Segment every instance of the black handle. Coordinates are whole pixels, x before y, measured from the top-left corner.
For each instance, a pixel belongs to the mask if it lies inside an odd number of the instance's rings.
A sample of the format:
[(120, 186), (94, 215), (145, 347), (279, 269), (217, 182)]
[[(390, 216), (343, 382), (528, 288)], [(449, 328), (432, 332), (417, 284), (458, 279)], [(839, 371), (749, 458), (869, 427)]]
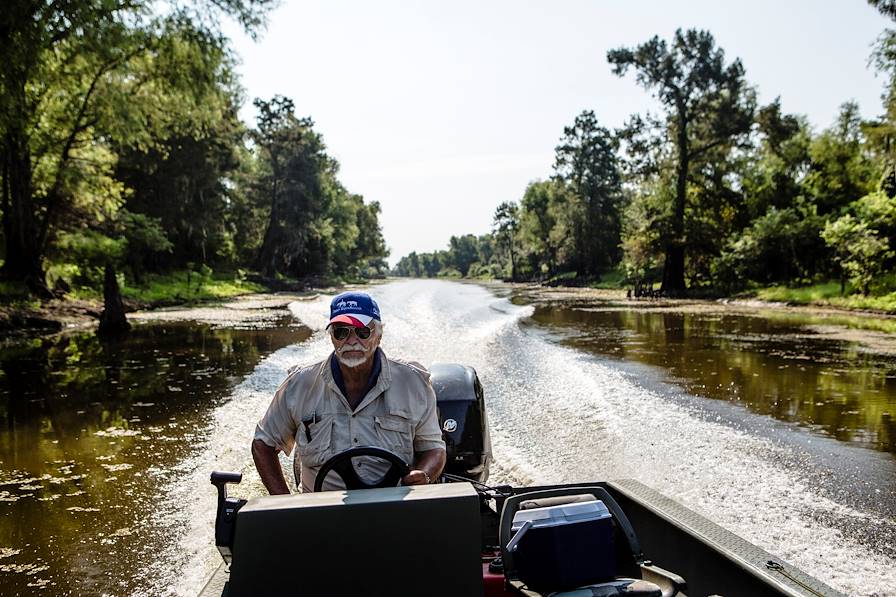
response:
[(216, 544), (226, 563), (231, 562), (234, 539), (236, 513), (246, 502), (246, 500), (231, 498), (227, 497), (227, 483), (240, 483), (242, 479), (242, 473), (213, 471), (211, 475), (211, 483), (217, 488), (218, 496), (218, 503), (215, 526), (215, 534)]

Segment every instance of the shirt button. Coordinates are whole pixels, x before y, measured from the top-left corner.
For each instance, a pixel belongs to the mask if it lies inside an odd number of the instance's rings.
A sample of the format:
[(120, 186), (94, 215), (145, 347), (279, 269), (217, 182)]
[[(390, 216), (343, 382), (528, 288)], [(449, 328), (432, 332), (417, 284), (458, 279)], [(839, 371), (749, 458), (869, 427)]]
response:
[(354, 443), (358, 443), (358, 438), (354, 438)]

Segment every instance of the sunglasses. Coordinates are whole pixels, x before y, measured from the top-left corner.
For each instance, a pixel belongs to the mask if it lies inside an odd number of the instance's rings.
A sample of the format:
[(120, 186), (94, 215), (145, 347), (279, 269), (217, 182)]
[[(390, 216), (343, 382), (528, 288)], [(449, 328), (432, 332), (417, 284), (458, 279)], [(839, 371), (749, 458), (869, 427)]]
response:
[(332, 336), (339, 341), (345, 341), (353, 330), (358, 339), (362, 340), (366, 340), (370, 337), (372, 332), (371, 328), (367, 327), (341, 326), (333, 326), (331, 329)]

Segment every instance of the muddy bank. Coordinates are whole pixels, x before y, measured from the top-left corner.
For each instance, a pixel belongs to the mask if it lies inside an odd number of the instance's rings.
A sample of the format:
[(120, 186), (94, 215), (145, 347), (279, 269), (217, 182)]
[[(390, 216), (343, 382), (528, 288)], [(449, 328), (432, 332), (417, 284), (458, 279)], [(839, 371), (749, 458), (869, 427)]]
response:
[(488, 287), (495, 291), (506, 293), (517, 303), (597, 312), (620, 311), (691, 314), (711, 316), (736, 315), (778, 319), (798, 318), (806, 321), (805, 331), (813, 336), (854, 343), (866, 350), (881, 354), (896, 355), (896, 315), (891, 315), (817, 306), (792, 305), (754, 300), (720, 299), (716, 300), (653, 298), (629, 298), (623, 290), (583, 288), (555, 288), (518, 284), (505, 284), (487, 283)]
[[(192, 320), (217, 326), (256, 327), (267, 325), (281, 316), (291, 301), (312, 299), (319, 295), (316, 291), (247, 294), (221, 300), (193, 304), (158, 307), (129, 303), (127, 318), (132, 322)], [(74, 331), (83, 331), (97, 328), (103, 308), (102, 301), (55, 299), (34, 308), (0, 306), (0, 336), (5, 340), (13, 341)], [(335, 289), (325, 289), (320, 292), (335, 292)]]
[(181, 321), (188, 320), (208, 324), (214, 327), (242, 328), (251, 327), (266, 327), (283, 316), (290, 302), (317, 299), (319, 292), (308, 292), (284, 292), (242, 295), (226, 301), (193, 306), (172, 307), (134, 312), (127, 316), (131, 321), (140, 322)]

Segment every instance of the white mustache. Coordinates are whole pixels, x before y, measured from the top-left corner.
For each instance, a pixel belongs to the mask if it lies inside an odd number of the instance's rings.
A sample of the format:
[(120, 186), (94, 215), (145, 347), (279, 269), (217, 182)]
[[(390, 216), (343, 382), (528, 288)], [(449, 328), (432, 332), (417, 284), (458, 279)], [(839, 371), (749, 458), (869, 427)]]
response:
[(336, 355), (339, 362), (345, 366), (351, 368), (356, 367), (364, 363), (367, 359), (366, 354), (359, 357), (348, 357), (341, 354), (341, 352)]
[(344, 345), (336, 350), (340, 354), (344, 352), (355, 351), (368, 352), (359, 344), (355, 344), (351, 345)]

